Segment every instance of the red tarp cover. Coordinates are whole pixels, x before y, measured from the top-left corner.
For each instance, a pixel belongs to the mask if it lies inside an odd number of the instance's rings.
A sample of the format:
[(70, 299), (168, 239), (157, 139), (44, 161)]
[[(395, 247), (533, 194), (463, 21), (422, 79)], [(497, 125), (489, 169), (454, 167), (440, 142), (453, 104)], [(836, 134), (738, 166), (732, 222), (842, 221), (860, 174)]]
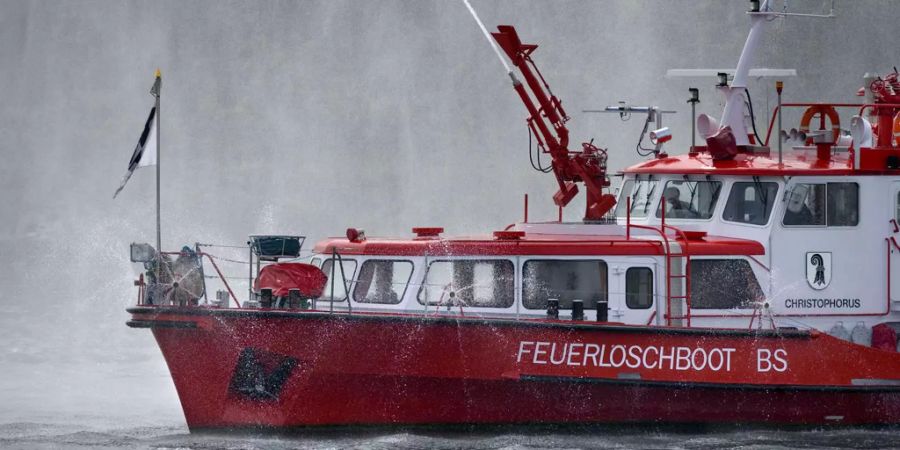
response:
[(317, 267), (309, 264), (299, 263), (279, 263), (265, 266), (261, 270), (254, 283), (254, 289), (257, 293), (262, 289), (273, 289), (273, 296), (288, 296), (290, 289), (299, 289), (302, 297), (309, 298), (321, 296), (327, 281), (326, 275)]

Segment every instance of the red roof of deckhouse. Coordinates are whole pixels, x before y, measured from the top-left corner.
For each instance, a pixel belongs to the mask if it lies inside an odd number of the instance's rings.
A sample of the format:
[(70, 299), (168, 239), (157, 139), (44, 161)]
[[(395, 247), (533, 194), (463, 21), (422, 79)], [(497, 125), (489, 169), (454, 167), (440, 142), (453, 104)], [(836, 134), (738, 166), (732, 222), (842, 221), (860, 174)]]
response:
[[(758, 154), (740, 153), (730, 160), (714, 161), (708, 153), (699, 153), (695, 155), (676, 155), (663, 158), (653, 159), (632, 166), (622, 171), (627, 174), (711, 175), (776, 176), (817, 175), (860, 175), (889, 173), (885, 170), (853, 170), (848, 152), (842, 152), (832, 155), (831, 159), (824, 161), (816, 158), (816, 151), (814, 147), (809, 150), (796, 150), (789, 147), (784, 149), (783, 164), (778, 163), (777, 150), (773, 149), (771, 154)], [(868, 150), (863, 153), (876, 152), (880, 150)], [(888, 172), (896, 175), (897, 170)]]
[[(316, 253), (328, 255), (335, 249), (342, 255), (419, 256), (507, 256), (524, 255), (571, 256), (662, 255), (664, 251), (662, 242), (651, 235), (634, 234), (629, 240), (623, 235), (526, 234), (519, 240), (499, 240), (491, 236), (457, 237), (434, 239), (413, 239), (371, 238), (358, 242), (352, 242), (344, 238), (330, 238), (318, 243), (315, 248)], [(690, 255), (764, 255), (764, 247), (756, 241), (716, 236), (705, 236), (697, 240), (690, 240), (685, 248)]]

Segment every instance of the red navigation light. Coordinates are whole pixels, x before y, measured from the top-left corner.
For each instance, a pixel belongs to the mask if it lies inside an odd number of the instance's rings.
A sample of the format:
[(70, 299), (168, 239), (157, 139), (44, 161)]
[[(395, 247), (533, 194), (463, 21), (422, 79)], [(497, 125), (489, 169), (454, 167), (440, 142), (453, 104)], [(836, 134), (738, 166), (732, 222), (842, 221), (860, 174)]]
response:
[(508, 230), (503, 231), (495, 231), (493, 234), (494, 238), (498, 240), (519, 240), (525, 236), (525, 231)]
[(360, 242), (365, 240), (365, 235), (364, 230), (360, 229), (352, 228), (348, 228), (346, 232), (347, 239), (351, 242)]
[(416, 234), (417, 238), (437, 238), (440, 234), (444, 232), (444, 228), (440, 227), (415, 227), (411, 229), (413, 233)]

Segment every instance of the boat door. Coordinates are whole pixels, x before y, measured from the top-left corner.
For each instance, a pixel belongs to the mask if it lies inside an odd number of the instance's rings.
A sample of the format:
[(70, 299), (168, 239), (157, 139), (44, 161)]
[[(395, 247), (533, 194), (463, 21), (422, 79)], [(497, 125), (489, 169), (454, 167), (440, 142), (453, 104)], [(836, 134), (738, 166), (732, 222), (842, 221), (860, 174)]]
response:
[(609, 322), (619, 322), (637, 325), (647, 325), (656, 320), (657, 308), (665, 301), (660, 299), (659, 293), (664, 291), (658, 280), (658, 267), (655, 260), (651, 258), (630, 258), (625, 262), (611, 262), (612, 270), (610, 280), (609, 313), (608, 318)]
[(889, 259), (890, 269), (889, 274), (890, 278), (889, 282), (890, 290), (889, 294), (891, 301), (892, 309), (896, 310), (900, 305), (900, 247), (900, 216), (900, 182), (893, 182), (891, 192), (891, 214), (892, 220), (888, 228), (889, 232), (887, 239), (887, 245), (889, 249)]

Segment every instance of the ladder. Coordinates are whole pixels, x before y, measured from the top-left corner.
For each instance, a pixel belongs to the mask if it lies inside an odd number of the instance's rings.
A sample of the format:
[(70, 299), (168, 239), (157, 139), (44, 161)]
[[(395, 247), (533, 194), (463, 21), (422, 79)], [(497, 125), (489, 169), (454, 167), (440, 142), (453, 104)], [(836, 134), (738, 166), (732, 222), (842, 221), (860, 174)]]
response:
[[(663, 225), (661, 234), (665, 243), (666, 297), (666, 312), (664, 317), (668, 326), (684, 326), (691, 327), (691, 261), (690, 254), (687, 250), (688, 240), (681, 230), (671, 226)], [(672, 229), (680, 239), (677, 253), (672, 253), (672, 245), (666, 232), (667, 229)]]
[[(631, 223), (631, 197), (626, 197), (626, 239), (631, 239), (631, 228), (644, 229), (658, 233), (662, 239), (665, 262), (666, 284), (666, 300), (664, 318), (667, 326), (684, 326), (691, 327), (691, 260), (688, 248), (689, 240), (686, 233), (680, 229), (665, 223), (665, 208), (662, 208), (661, 223), (659, 227)], [(672, 243), (669, 238), (667, 231), (673, 231), (678, 247), (678, 253), (672, 253)], [(673, 294), (673, 284), (683, 288), (678, 292)], [(678, 260), (674, 265), (673, 260)], [(678, 268), (673, 272), (673, 267)], [(672, 307), (677, 305), (677, 309)]]

